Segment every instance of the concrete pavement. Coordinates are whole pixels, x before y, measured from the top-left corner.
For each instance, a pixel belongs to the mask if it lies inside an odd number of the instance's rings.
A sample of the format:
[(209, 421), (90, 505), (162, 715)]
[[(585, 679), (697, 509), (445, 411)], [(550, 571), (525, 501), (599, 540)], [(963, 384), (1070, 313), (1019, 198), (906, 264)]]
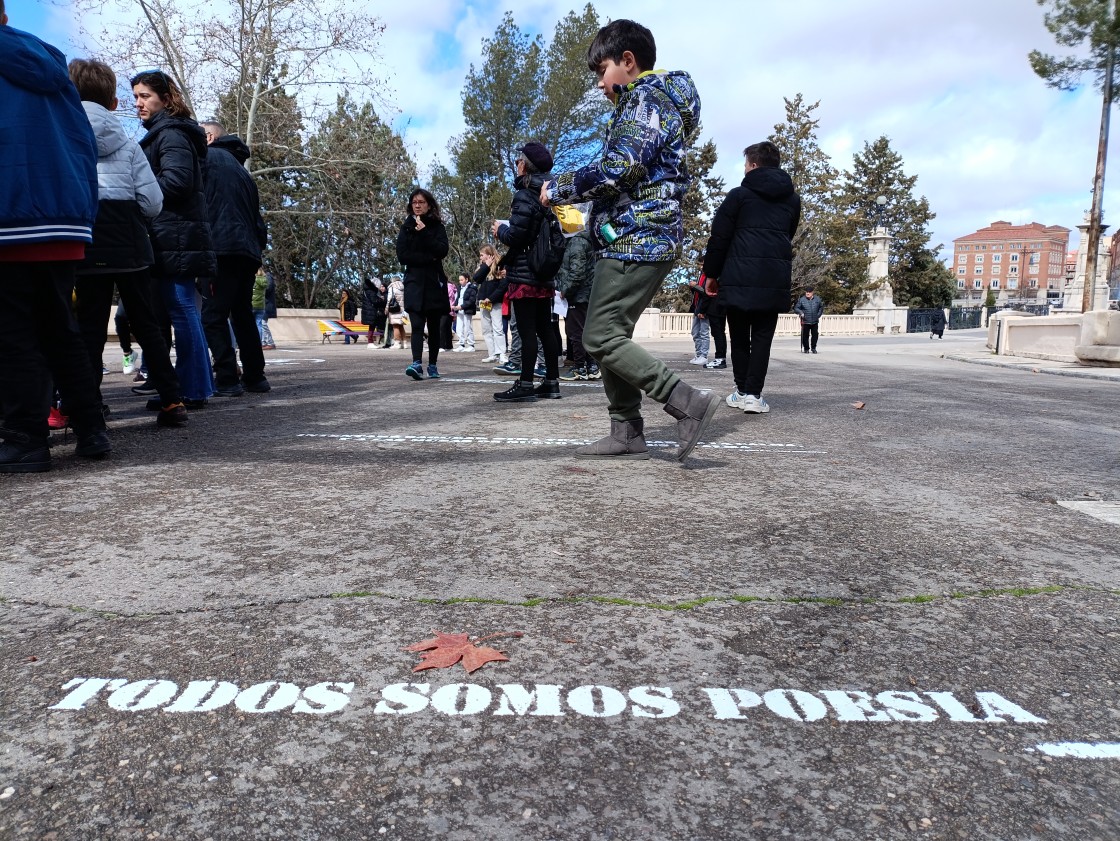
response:
[[(416, 383), (403, 376), (406, 352), (298, 345), (268, 353), (273, 393), (212, 402), (183, 430), (157, 430), (119, 373), (105, 378), (115, 452), (105, 464), (75, 461), (60, 437), (51, 474), (0, 478), (0, 719), (0, 838), (823, 838), (1114, 839), (1120, 832), (1120, 723), (1117, 527), (1108, 517), (1120, 496), (1120, 393), (1114, 383), (965, 364), (942, 355), (979, 353), (983, 339), (950, 334), (942, 344), (922, 337), (822, 339), (818, 356), (801, 355), (795, 341), (777, 341), (765, 394), (774, 411), (754, 417), (724, 407), (686, 467), (673, 460), (671, 418), (647, 403), (651, 461), (608, 465), (571, 459), (572, 447), (606, 430), (601, 386), (563, 385), (563, 400), (509, 406), (489, 397), (507, 385), (473, 354), (441, 354), (442, 380)], [(413, 672), (420, 655), (402, 650), (435, 630), (486, 636), (510, 658), (468, 674), (460, 667)], [(689, 367), (690, 342), (649, 345), (691, 382), (730, 392), (732, 373)]]

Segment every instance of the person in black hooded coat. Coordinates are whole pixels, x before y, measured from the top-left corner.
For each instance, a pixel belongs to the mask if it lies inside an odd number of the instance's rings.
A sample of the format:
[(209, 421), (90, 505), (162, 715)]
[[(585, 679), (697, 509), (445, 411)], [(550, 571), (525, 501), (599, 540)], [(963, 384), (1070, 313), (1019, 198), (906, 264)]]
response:
[(213, 276), (216, 268), (203, 185), (201, 163), (207, 152), (206, 136), (198, 123), (194, 121), (175, 82), (163, 71), (145, 71), (131, 80), (138, 115), (147, 131), (140, 144), (163, 192), (163, 210), (149, 224), (156, 262), (152, 272), (175, 331), (176, 365), (185, 405), (189, 409), (202, 407), (214, 391), (208, 347), (194, 299), (196, 278)]
[(729, 406), (751, 413), (769, 412), (769, 406), (761, 397), (779, 314), (789, 309), (792, 269), (792, 238), (799, 224), (801, 203), (789, 175), (780, 168), (780, 152), (774, 144), (767, 141), (746, 147), (745, 176), (740, 186), (732, 189), (716, 212), (704, 262), (709, 294), (716, 294), (724, 306), (730, 334), (731, 358), (736, 390), (725, 400)]
[[(247, 390), (263, 394), (271, 389), (264, 372), (265, 362), (253, 311), (252, 299), (256, 273), (262, 264), (262, 253), (267, 244), (267, 230), (261, 214), (259, 194), (254, 179), (243, 166), (252, 153), (238, 136), (228, 134), (219, 122), (202, 123), (209, 141), (208, 153), (203, 160), (203, 177), (217, 270), (204, 287), (203, 324), (213, 357), (217, 395), (235, 397)], [(237, 356), (230, 338), (231, 326), (239, 348), (242, 373), (238, 372)]]

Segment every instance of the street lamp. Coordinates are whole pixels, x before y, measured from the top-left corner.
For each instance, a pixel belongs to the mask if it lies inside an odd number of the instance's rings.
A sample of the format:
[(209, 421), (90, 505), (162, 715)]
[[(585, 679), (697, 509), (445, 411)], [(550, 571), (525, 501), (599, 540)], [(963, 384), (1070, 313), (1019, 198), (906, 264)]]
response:
[(875, 200), (876, 209), (877, 227), (885, 228), (884, 216), (885, 212), (885, 207), (888, 200), (884, 195), (879, 195)]

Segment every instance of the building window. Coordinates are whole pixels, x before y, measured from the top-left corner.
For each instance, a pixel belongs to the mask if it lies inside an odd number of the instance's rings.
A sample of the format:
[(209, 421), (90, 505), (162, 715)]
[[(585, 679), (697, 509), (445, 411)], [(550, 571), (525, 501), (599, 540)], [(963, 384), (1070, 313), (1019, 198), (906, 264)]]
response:
[(969, 245), (960, 245), (959, 247), (958, 245), (958, 250), (963, 251), (971, 250)]
[(1035, 265), (1039, 264), (1040, 256), (1038, 253), (1031, 253), (1029, 257), (1029, 265)]
[(981, 266), (977, 266), (974, 270), (974, 274), (977, 275), (983, 275), (984, 271), (983, 267)]
[(982, 282), (980, 279), (976, 279), (973, 284), (973, 288), (977, 290), (982, 289)]
[(976, 255), (974, 259), (974, 263), (980, 264), (984, 262), (984, 255)]
[(961, 264), (966, 264), (968, 260), (967, 255), (959, 255), (958, 259), (958, 263)]
[(991, 268), (991, 273), (994, 275), (998, 275), (1001, 271), (1001, 267), (997, 265)]
[(1012, 267), (1009, 267), (1009, 274), (1012, 275), (1017, 275), (1018, 271), (1018, 267), (1014, 266), (1010, 266)]
[(957, 288), (960, 289), (964, 289), (965, 287), (965, 280), (961, 279), (957, 279)]
[(991, 259), (993, 263), (1000, 263), (1002, 258), (1002, 255), (997, 254), (993, 254)]
[(1038, 287), (1038, 280), (1036, 279), (1031, 279), (1029, 282), (1029, 287), (1032, 289), (1037, 289)]
[(963, 267), (959, 267), (957, 270), (958, 275), (965, 275), (967, 270)]
[(1030, 265), (1029, 268), (1029, 273), (1035, 275), (1039, 273), (1039, 265)]
[(1001, 251), (1004, 249), (1004, 245), (992, 245), (990, 250), (997, 251)]
[(1008, 288), (1013, 290), (1018, 288), (1017, 280), (1013, 279), (1009, 279), (1008, 284)]
[(1018, 262), (1019, 260), (1019, 255), (1017, 254), (1011, 254), (1010, 257), (1010, 262)]
[(994, 290), (1000, 289), (1000, 280), (997, 278), (993, 278), (990, 283), (990, 288)]
[(987, 246), (985, 245), (979, 245), (975, 246), (975, 249), (980, 251), (985, 250), (986, 250)]

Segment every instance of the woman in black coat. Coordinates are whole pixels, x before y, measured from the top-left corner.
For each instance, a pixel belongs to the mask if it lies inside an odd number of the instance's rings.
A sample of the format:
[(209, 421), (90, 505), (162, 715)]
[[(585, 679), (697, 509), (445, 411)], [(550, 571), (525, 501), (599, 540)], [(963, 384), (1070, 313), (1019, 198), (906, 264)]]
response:
[(372, 346), (378, 344), (380, 338), (384, 332), (386, 317), (384, 310), (386, 303), (384, 292), (379, 279), (364, 278), (363, 283), (362, 294), (361, 321), (369, 327), (367, 343)]
[(404, 267), (404, 307), (410, 322), (413, 362), (404, 372), (417, 381), (423, 378), (422, 362), (425, 327), (428, 335), (429, 361), (427, 372), (429, 378), (439, 378), (437, 363), (439, 349), (441, 317), (450, 313), (446, 276), (441, 263), (449, 251), (447, 234), (441, 219), (438, 203), (430, 192), (417, 187), (409, 197), (409, 214), (401, 227), (396, 246), (398, 259)]
[(156, 261), (153, 271), (159, 292), (166, 305), (175, 334), (176, 366), (184, 401), (188, 408), (201, 407), (214, 392), (209, 352), (195, 300), (195, 280), (214, 276), (216, 267), (200, 164), (207, 152), (206, 134), (192, 116), (175, 82), (162, 71), (146, 71), (131, 80), (137, 112), (147, 132), (140, 144), (161, 188), (164, 199), (162, 212), (149, 224)]

